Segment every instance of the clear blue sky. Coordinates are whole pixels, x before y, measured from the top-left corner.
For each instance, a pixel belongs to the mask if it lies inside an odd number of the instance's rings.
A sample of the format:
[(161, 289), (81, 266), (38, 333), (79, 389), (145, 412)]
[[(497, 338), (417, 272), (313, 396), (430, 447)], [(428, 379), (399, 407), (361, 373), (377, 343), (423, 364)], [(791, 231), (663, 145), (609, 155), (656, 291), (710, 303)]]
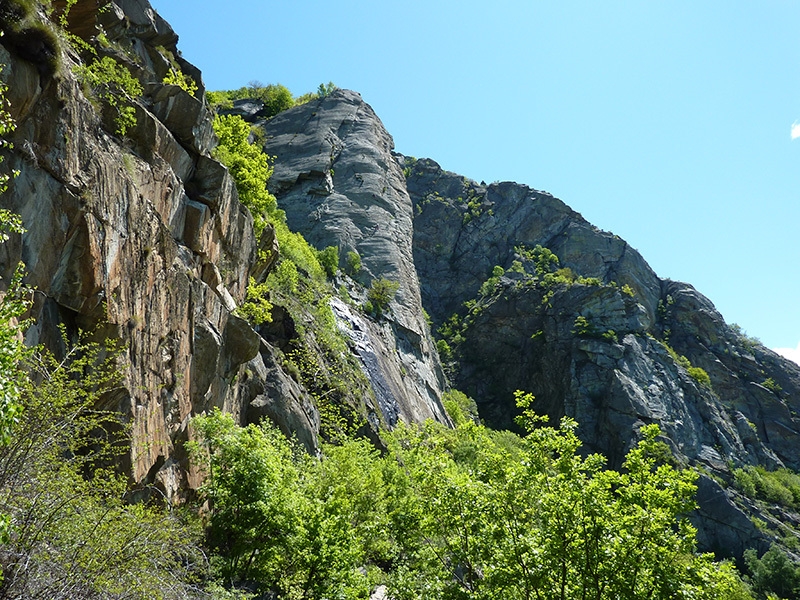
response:
[(689, 282), (712, 300), (728, 322), (735, 322), (770, 347), (800, 348), (800, 126), (793, 141), (793, 125), (800, 124), (800, 0), (717, 0), (665, 2), (486, 0), (384, 2), (303, 0), (264, 2), (253, 0), (150, 0), (179, 33), (182, 55), (201, 69), (208, 89), (236, 89), (252, 80), (284, 84), (296, 94), (315, 90), (322, 81), (358, 91), (375, 109), (403, 154), (433, 158), (447, 169), (480, 181), (511, 180), (553, 193), (600, 228), (614, 232), (636, 247), (660, 276)]

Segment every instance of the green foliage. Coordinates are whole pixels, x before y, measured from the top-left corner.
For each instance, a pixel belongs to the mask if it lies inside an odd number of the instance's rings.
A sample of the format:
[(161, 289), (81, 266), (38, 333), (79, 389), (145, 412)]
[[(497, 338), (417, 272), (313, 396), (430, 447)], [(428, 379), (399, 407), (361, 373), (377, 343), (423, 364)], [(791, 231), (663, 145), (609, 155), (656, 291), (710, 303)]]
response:
[(712, 383), (709, 375), (703, 368), (693, 366), (690, 360), (685, 356), (678, 354), (669, 344), (662, 340), (662, 344), (675, 362), (687, 371), (687, 374), (699, 384), (709, 389), (712, 389)]
[(163, 80), (163, 84), (176, 85), (194, 97), (198, 90), (197, 83), (189, 76), (184, 73), (178, 68), (172, 67)]
[(290, 261), (281, 261), (278, 265), (276, 269), (269, 274), (265, 285), (267, 290), (282, 292), (285, 295), (296, 295), (298, 292), (298, 286), (300, 279), (299, 273), (294, 262)]
[(800, 475), (786, 468), (782, 468), (775, 471), (769, 471), (759, 465), (733, 469), (734, 486), (751, 499), (758, 499), (781, 505), (788, 508), (800, 508)]
[(755, 549), (749, 549), (744, 552), (744, 560), (751, 577), (753, 589), (756, 593), (759, 600), (766, 598), (776, 598), (771, 594), (775, 594), (780, 598), (797, 598), (800, 594), (800, 567), (793, 563), (783, 551), (776, 546), (772, 546), (759, 560)]
[(266, 283), (259, 284), (251, 277), (248, 284), (245, 301), (237, 310), (238, 314), (256, 325), (272, 321), (272, 312), (273, 306), (268, 299), (270, 285)]
[(229, 97), (227, 92), (221, 91), (207, 91), (205, 95), (208, 105), (213, 109), (228, 109), (233, 108), (233, 100)]
[(273, 220), (272, 224), (275, 229), (280, 249), (280, 255), (283, 260), (293, 262), (299, 270), (314, 282), (319, 283), (325, 281), (325, 271), (319, 261), (317, 252), (305, 239), (300, 233), (291, 231), (284, 221)]
[(255, 99), (264, 102), (264, 113), (266, 118), (270, 118), (294, 106), (327, 96), (337, 88), (332, 82), (320, 85), (317, 93), (309, 93), (295, 98), (287, 88), (280, 84), (270, 84), (266, 85), (257, 81), (251, 81), (248, 85), (235, 90), (208, 92), (206, 96), (210, 105), (219, 108), (233, 108), (233, 101), (245, 99)]
[(399, 283), (385, 278), (381, 278), (372, 281), (370, 288), (367, 293), (367, 300), (372, 304), (374, 314), (379, 316), (386, 311), (399, 288)]
[(436, 343), (437, 352), (442, 360), (448, 360), (452, 358), (452, 349), (448, 343), (445, 339), (438, 339)]
[(488, 296), (493, 294), (500, 282), (500, 279), (505, 275), (505, 271), (502, 266), (495, 265), (492, 270), (492, 274), (481, 286), (479, 290), (479, 296)]
[(0, 563), (5, 573), (2, 597), (17, 598), (136, 598), (183, 598), (193, 587), (192, 581), (205, 573), (205, 560), (199, 548), (199, 528), (177, 512), (125, 502), (127, 478), (112, 469), (130, 446), (120, 415), (96, 409), (116, 389), (120, 376), (115, 363), (118, 350), (114, 344), (91, 342), (86, 338), (70, 349), (61, 361), (41, 350), (31, 354), (26, 363), (29, 378), (24, 382), (20, 397), (23, 408), (8, 445), (0, 452), (0, 510), (10, 517), (10, 533), (0, 551)]
[(514, 248), (516, 254), (528, 261), (534, 264), (536, 275), (541, 277), (556, 270), (559, 265), (559, 259), (552, 251), (547, 248), (537, 244), (533, 249), (529, 249), (523, 246), (518, 246)]
[(230, 169), (242, 202), (253, 214), (256, 233), (259, 238), (268, 225), (274, 229), (280, 251), (279, 261), (262, 284), (249, 283), (246, 302), (239, 309), (239, 313), (256, 322), (269, 320), (275, 304), (285, 308), (297, 325), (299, 336), (287, 354), (286, 368), (293, 371), (314, 399), (323, 418), (322, 430), (324, 435), (332, 437), (354, 424), (356, 409), (345, 400), (350, 393), (350, 403), (355, 404), (362, 387), (363, 376), (346, 352), (344, 342), (337, 328), (328, 300), (332, 292), (326, 282), (326, 273), (334, 275), (339, 250), (331, 247), (319, 252), (310, 245), (301, 234), (290, 230), (274, 196), (267, 191), (267, 182), (272, 173), (272, 168), (268, 157), (258, 145), (249, 143), (250, 127), (238, 116), (215, 117), (214, 126), (220, 143), (213, 154)]
[(778, 394), (782, 391), (782, 387), (776, 383), (774, 379), (770, 377), (764, 380), (761, 385), (766, 388), (775, 393)]
[(599, 330), (590, 322), (588, 318), (582, 315), (580, 315), (574, 320), (572, 334), (583, 337), (590, 337), (605, 340), (614, 343), (618, 343), (618, 337), (615, 331), (610, 329), (605, 331)]
[(329, 246), (324, 249), (317, 252), (317, 259), (328, 277), (330, 278), (334, 277), (338, 269), (339, 259), (339, 249), (335, 246)]
[(468, 420), (477, 423), (479, 422), (477, 405), (475, 401), (462, 392), (454, 389), (444, 393), (442, 397), (442, 403), (453, 422), (457, 426)]
[(642, 428), (642, 441), (627, 454), (622, 472), (606, 469), (603, 456), (582, 454), (573, 421), (566, 419), (555, 429), (531, 411), (532, 395), (517, 393), (527, 434), (521, 438), (512, 433), (487, 430), (465, 414), (473, 403), (457, 392), (445, 399), (458, 424), (454, 430), (430, 422), (421, 427), (402, 424), (386, 436), (387, 453), (379, 455), (364, 442), (347, 441), (342, 447), (324, 447), (321, 460), (300, 457), (282, 436), (267, 426), (238, 428), (230, 418), (217, 414), (193, 421), (202, 442), (193, 448), (193, 457), (203, 459), (209, 477), (203, 490), (211, 505), (209, 540), (221, 555), (213, 564), (229, 585), (247, 580), (258, 584), (258, 593), (297, 598), (366, 598), (377, 583), (386, 585), (389, 597), (401, 600), (424, 598), (497, 600), (511, 598), (593, 599), (686, 598), (735, 600), (752, 598), (731, 565), (695, 553), (695, 531), (684, 517), (694, 506), (696, 472), (678, 470), (666, 461), (657, 425)]
[(574, 329), (572, 331), (573, 334), (581, 336), (587, 336), (593, 334), (593, 328), (587, 318), (581, 315), (579, 315), (575, 320), (573, 325)]
[(346, 273), (352, 277), (356, 277), (360, 272), (362, 268), (361, 259), (360, 255), (355, 251), (347, 251), (346, 260)]
[(699, 367), (688, 367), (687, 372), (696, 382), (705, 387), (710, 388), (712, 387), (710, 376), (708, 374), (703, 368)]
[(318, 86), (317, 93), (317, 98), (323, 98), (329, 95), (338, 88), (334, 83), (329, 81), (327, 84), (322, 83)]
[[(27, 356), (22, 339), (25, 324), (19, 321), (29, 305), (27, 299), (29, 290), (23, 283), (24, 265), (19, 264), (14, 271), (4, 293), (0, 298), (0, 447), (9, 441), (10, 433), (19, 413), (19, 393), (26, 376), (19, 363)], [(6, 137), (14, 131), (16, 125), (9, 111), (5, 95), (8, 87), (0, 81), (0, 150), (13, 147)], [(4, 208), (0, 208), (0, 244), (6, 242), (11, 234), (22, 234), (24, 230), (21, 217)], [(17, 173), (0, 173), (0, 195), (6, 191), (9, 182)], [(3, 534), (2, 518), (0, 514), (0, 538)], [(4, 159), (0, 154), (0, 165)]]
[(201, 492), (213, 508), (209, 521), (208, 543), (215, 553), (212, 563), (213, 570), (228, 585), (256, 581), (260, 592), (275, 592), (287, 598), (358, 597), (367, 591), (364, 575), (359, 571), (364, 553), (358, 534), (365, 539), (372, 528), (381, 525), (371, 521), (372, 507), (368, 500), (369, 473), (375, 455), (363, 442), (348, 442), (346, 449), (329, 449), (332, 459), (315, 463), (299, 454), (279, 431), (266, 425), (238, 428), (230, 416), (217, 413), (197, 418), (192, 422), (201, 442), (190, 445), (191, 456), (209, 475)]
[[(8, 138), (15, 129), (16, 124), (9, 110), (8, 102), (5, 97), (8, 87), (4, 82), (0, 81), (0, 150), (9, 149), (13, 148), (13, 144)], [(4, 209), (0, 213), (0, 235), (3, 236), (0, 242), (7, 240), (6, 234), (9, 229), (13, 229), (14, 223), (16, 223), (16, 232), (21, 232), (22, 225), (18, 217)], [(19, 172), (17, 171), (9, 173), (4, 171), (0, 173), (0, 194), (4, 193), (7, 189), (8, 185), (12, 178), (17, 176)], [(5, 158), (1, 153), (0, 156), (0, 166)]]
[(136, 126), (135, 109), (132, 104), (132, 100), (142, 95), (143, 90), (138, 80), (132, 75), (128, 69), (109, 56), (97, 59), (85, 65), (79, 65), (74, 68), (81, 82), (85, 85), (92, 95), (108, 105), (114, 113), (115, 132), (119, 135), (124, 136), (129, 128)]
[(214, 131), (218, 139), (218, 144), (213, 153), (214, 157), (229, 169), (234, 180), (240, 200), (250, 211), (253, 216), (257, 240), (268, 223), (280, 221), (275, 197), (267, 189), (267, 183), (273, 172), (269, 156), (258, 146), (249, 142), (250, 126), (238, 115), (215, 116), (213, 123)]

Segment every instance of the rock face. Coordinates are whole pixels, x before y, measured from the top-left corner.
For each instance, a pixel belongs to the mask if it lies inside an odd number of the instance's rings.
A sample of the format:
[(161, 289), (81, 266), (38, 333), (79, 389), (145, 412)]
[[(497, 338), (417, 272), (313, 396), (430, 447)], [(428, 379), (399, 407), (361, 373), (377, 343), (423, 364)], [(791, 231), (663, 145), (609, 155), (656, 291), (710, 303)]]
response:
[[(414, 252), (424, 303), (436, 327), (450, 320), (446, 338), (453, 344), (450, 362), (452, 384), (477, 399), (481, 417), (497, 428), (514, 427), (513, 391), (519, 389), (535, 393), (536, 408), (556, 421), (565, 415), (576, 419), (587, 450), (604, 453), (616, 467), (635, 441), (639, 426), (657, 422), (678, 461), (697, 466), (721, 481), (731, 482), (731, 468), (746, 465), (798, 468), (800, 436), (800, 368), (730, 328), (708, 300), (687, 284), (659, 279), (637, 252), (616, 236), (596, 229), (554, 197), (511, 182), (484, 186), (440, 169), (433, 161), (406, 159), (409, 192), (415, 205)], [(704, 546), (725, 555), (739, 555), (747, 546), (764, 546), (766, 537), (745, 514), (754, 514), (745, 499), (705, 475), (700, 482), (698, 521)], [(539, 271), (531, 250), (538, 245), (550, 249), (560, 260)], [(488, 284), (495, 265), (504, 269)], [(707, 372), (711, 384), (704, 383), (699, 368)]]
[[(317, 450), (321, 415), (311, 393), (287, 371), (280, 345), (288, 333), (298, 334), (288, 319), (284, 331), (258, 332), (235, 313), (251, 276), (263, 279), (271, 265), (255, 261), (257, 244), (277, 250), (269, 229), (256, 244), (251, 215), (240, 203), (228, 170), (213, 158), (212, 114), (203, 100), (199, 70), (179, 57), (177, 36), (144, 0), (117, 0), (101, 11), (94, 0), (80, 0), (70, 8), (71, 31), (129, 70), (141, 84), (145, 94), (130, 101), (137, 121), (122, 137), (116, 133), (113, 110), (85, 90), (72, 69), (83, 60), (57, 32), (48, 55), (40, 60), (17, 42), (0, 47), (2, 76), (17, 126), (6, 165), (20, 173), (0, 202), (23, 218), (27, 233), (3, 245), (0, 269), (5, 280), (20, 259), (27, 265), (29, 283), (36, 288), (28, 341), (63, 351), (58, 325), (65, 324), (70, 336), (100, 328), (96, 335), (120, 339), (126, 349), (120, 362), (125, 384), (105, 404), (128, 416), (133, 426), (129, 469), (138, 484), (155, 486), (172, 498), (197, 485), (182, 448), (189, 435), (189, 417), (217, 407), (233, 414), (243, 424), (269, 418), (313, 452)], [(419, 287), (411, 256), (411, 202), (403, 186), (402, 174), (390, 155), (391, 139), (365, 104), (353, 93), (325, 104), (349, 148), (336, 138), (342, 162), (356, 168), (362, 152), (371, 152), (365, 164), (391, 165), (392, 194), (386, 194), (383, 213), (367, 207), (368, 192), (359, 197), (354, 185), (342, 187), (391, 230), (362, 233), (369, 226), (355, 218), (346, 243), (364, 253), (364, 281), (378, 274), (403, 283), (387, 317), (377, 322), (350, 314), (350, 334), (356, 329), (366, 337), (357, 344), (371, 390), (353, 389), (372, 407), (369, 435), (377, 440), (378, 425), (429, 418), (447, 420), (439, 402), (445, 380), (420, 310)], [(162, 84), (166, 74), (177, 67), (199, 85), (196, 98), (178, 86)], [(46, 22), (46, 15), (33, 12), (24, 25)], [(351, 177), (370, 178), (367, 168), (351, 172)], [(362, 128), (347, 136), (345, 121)], [(348, 308), (338, 310), (344, 330)], [(107, 38), (103, 45), (95, 43), (101, 30)], [(67, 5), (55, 2), (55, 17)], [(333, 176), (326, 166), (322, 178)]]
[[(356, 92), (337, 90), (329, 96), (286, 111), (261, 124), (266, 135), (265, 152), (277, 158), (270, 185), (286, 215), (290, 228), (301, 233), (316, 248), (337, 246), (342, 266), (349, 252), (357, 252), (361, 261), (361, 271), (352, 275), (367, 288), (373, 280), (384, 278), (400, 284), (397, 293), (384, 317), (357, 327), (363, 336), (357, 351), (382, 405), (389, 426), (401, 418), (408, 421), (419, 421), (429, 418), (447, 421), (440, 402), (445, 380), (423, 313), (418, 279), (413, 258), (412, 207), (401, 168), (392, 153), (393, 141), (369, 105)], [(341, 308), (335, 311), (346, 331), (353, 329), (352, 317), (346, 317)]]
[(239, 416), (243, 410), (239, 389), (233, 382), (243, 364), (258, 355), (259, 338), (247, 324), (231, 312), (244, 293), (255, 248), (251, 217), (238, 201), (228, 172), (209, 156), (213, 138), (207, 106), (178, 87), (159, 83), (170, 64), (163, 52), (176, 53), (177, 37), (145, 2), (126, 1), (98, 14), (96, 2), (79, 2), (74, 8), (82, 27), (90, 32), (102, 21), (112, 48), (128, 48), (124, 56), (148, 92), (134, 101), (137, 123), (122, 140), (110, 131), (103, 116), (87, 98), (71, 69), (78, 59), (71, 50), (61, 49), (63, 66), (55, 75), (43, 74), (31, 62), (0, 48), (3, 77), (17, 127), (8, 166), (21, 172), (2, 199), (3, 205), (21, 215), (28, 233), (10, 244), (3, 266), (4, 274), (20, 259), (28, 266), (28, 282), (35, 287), (33, 313), (37, 323), (28, 333), (29, 341), (59, 348), (58, 323), (65, 323), (70, 332), (102, 326), (101, 334), (124, 341), (124, 388), (107, 402), (132, 420), (131, 472), (136, 481), (156, 484), (171, 495), (190, 484), (178, 447), (187, 437), (188, 417), (216, 405)]

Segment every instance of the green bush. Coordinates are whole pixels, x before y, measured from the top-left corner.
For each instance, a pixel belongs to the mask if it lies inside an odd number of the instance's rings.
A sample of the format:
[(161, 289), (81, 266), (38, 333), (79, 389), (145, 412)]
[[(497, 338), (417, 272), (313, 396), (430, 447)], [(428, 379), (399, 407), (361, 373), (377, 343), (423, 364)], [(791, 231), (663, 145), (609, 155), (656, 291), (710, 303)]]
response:
[(706, 371), (700, 367), (690, 367), (686, 370), (690, 377), (691, 377), (701, 385), (710, 389), (712, 385), (710, 377)]
[(385, 278), (381, 278), (372, 281), (370, 288), (367, 293), (367, 298), (373, 308), (374, 313), (379, 316), (385, 312), (399, 288), (399, 283)]
[(477, 403), (461, 391), (453, 389), (444, 393), (442, 397), (442, 404), (455, 425), (457, 426), (468, 420), (479, 424)]
[(184, 73), (178, 68), (172, 67), (164, 78), (162, 83), (172, 85), (176, 85), (194, 97), (198, 90), (197, 83), (189, 76)]
[(361, 258), (359, 254), (355, 251), (348, 251), (346, 257), (346, 273), (352, 277), (356, 277), (360, 272), (362, 268)]
[[(385, 437), (386, 451), (381, 455), (363, 441), (323, 447), (321, 460), (300, 457), (280, 434), (269, 426), (237, 428), (231, 418), (216, 414), (193, 421), (201, 441), (191, 451), (209, 476), (202, 490), (209, 503), (209, 541), (218, 556), (212, 562), (218, 574), (231, 583), (250, 581), (260, 594), (291, 598), (367, 598), (378, 583), (386, 585), (389, 597), (404, 600), (423, 598), (500, 600), (510, 598), (696, 598), (700, 600), (744, 600), (751, 597), (730, 563), (714, 563), (711, 556), (695, 552), (695, 530), (684, 517), (694, 506), (696, 472), (679, 470), (661, 460), (657, 426), (644, 427), (641, 441), (627, 454), (622, 472), (607, 469), (603, 457), (583, 454), (572, 420), (566, 419), (555, 429), (530, 411), (531, 395), (518, 394), (527, 431), (523, 438), (509, 432), (494, 432), (464, 417), (453, 430), (431, 422), (421, 426), (401, 424)], [(461, 411), (471, 409), (471, 402), (459, 393), (446, 401)]]
[(228, 168), (235, 183), (240, 200), (250, 211), (253, 216), (255, 233), (257, 240), (268, 223), (280, 220), (275, 197), (267, 190), (267, 183), (273, 172), (269, 156), (258, 146), (249, 142), (250, 126), (238, 115), (215, 116), (212, 127), (218, 139), (218, 145), (213, 151), (213, 156)]
[(800, 567), (793, 563), (783, 551), (776, 546), (772, 546), (759, 560), (755, 549), (749, 549), (744, 552), (744, 561), (751, 576), (753, 590), (757, 593), (759, 598), (776, 598), (770, 594), (776, 594), (780, 598), (797, 598), (800, 593)]
[(321, 251), (316, 252), (318, 260), (328, 277), (330, 278), (334, 277), (338, 269), (339, 257), (339, 251), (337, 246), (329, 246)]
[(489, 296), (493, 294), (500, 282), (500, 279), (505, 275), (505, 271), (501, 265), (495, 265), (492, 270), (492, 274), (481, 286), (479, 290), (479, 296)]
[(258, 325), (272, 321), (272, 313), (273, 305), (268, 299), (270, 284), (266, 282), (259, 284), (251, 277), (247, 288), (245, 301), (238, 307), (237, 312), (242, 317), (247, 319), (253, 324)]
[(119, 350), (114, 344), (90, 342), (88, 335), (74, 348), (65, 338), (66, 356), (61, 360), (39, 349), (25, 362), (30, 376), (22, 385), (20, 400), (23, 408), (9, 442), (0, 454), (0, 511), (9, 517), (10, 530), (0, 546), (0, 566), (5, 576), (1, 594), (8, 598), (179, 598), (190, 594), (192, 581), (205, 576), (207, 564), (199, 546), (201, 529), (189, 515), (154, 505), (129, 504), (124, 500), (129, 492), (127, 477), (113, 470), (131, 447), (121, 415), (96, 408), (117, 392), (121, 378), (115, 363)]
[(132, 100), (142, 95), (143, 89), (137, 79), (133, 77), (129, 70), (109, 56), (105, 56), (86, 65), (76, 65), (75, 71), (81, 81), (93, 96), (106, 103), (114, 112), (115, 132), (119, 135), (124, 136), (129, 128), (136, 126), (135, 109), (132, 105)]
[(791, 508), (800, 507), (800, 475), (786, 468), (782, 468), (775, 471), (769, 471), (760, 465), (733, 469), (734, 486), (751, 499), (759, 499)]

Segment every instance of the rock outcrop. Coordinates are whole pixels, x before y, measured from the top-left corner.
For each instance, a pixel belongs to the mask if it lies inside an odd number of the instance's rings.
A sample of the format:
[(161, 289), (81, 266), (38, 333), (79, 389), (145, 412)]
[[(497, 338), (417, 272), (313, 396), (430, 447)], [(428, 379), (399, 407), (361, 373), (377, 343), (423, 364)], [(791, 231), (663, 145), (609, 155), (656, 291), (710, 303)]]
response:
[[(716, 482), (732, 482), (732, 468), (748, 465), (798, 468), (800, 433), (800, 368), (729, 327), (708, 299), (686, 284), (659, 279), (636, 251), (612, 234), (598, 230), (556, 198), (521, 185), (506, 182), (485, 186), (441, 170), (433, 161), (406, 159), (408, 188), (415, 205), (414, 250), (424, 303), (437, 327), (447, 322), (445, 340), (452, 342), (451, 383), (474, 397), (486, 422), (498, 428), (514, 428), (514, 390), (532, 391), (537, 399), (535, 407), (556, 422), (565, 415), (577, 420), (587, 451), (604, 453), (616, 467), (636, 440), (639, 426), (657, 422), (676, 459), (712, 475), (701, 478), (698, 516), (703, 544), (723, 554), (740, 556), (745, 547), (764, 546), (767, 537), (746, 515), (754, 514), (746, 499)], [(560, 259), (544, 268), (531, 258), (537, 245), (549, 249)], [(489, 284), (495, 266), (503, 267)]]
[[(178, 496), (198, 483), (187, 464), (183, 444), (190, 437), (189, 418), (217, 407), (232, 414), (243, 424), (269, 418), (313, 452), (317, 451), (321, 416), (314, 394), (289, 371), (280, 345), (299, 333), (288, 314), (276, 314), (272, 327), (257, 331), (236, 314), (251, 276), (264, 279), (271, 265), (256, 261), (257, 246), (277, 250), (269, 228), (261, 240), (254, 240), (252, 215), (240, 203), (228, 170), (211, 155), (216, 143), (199, 71), (179, 56), (176, 34), (145, 0), (116, 0), (101, 11), (93, 0), (80, 0), (69, 9), (70, 33), (94, 48), (97, 58), (108, 57), (131, 72), (145, 90), (143, 96), (129, 100), (136, 120), (122, 136), (117, 131), (114, 108), (83, 86), (75, 69), (96, 57), (91, 51), (82, 56), (43, 12), (17, 15), (18, 25), (50, 31), (51, 52), (33, 56), (18, 44), (0, 46), (1, 73), (16, 126), (6, 166), (20, 172), (0, 201), (23, 218), (27, 233), (4, 244), (1, 268), (5, 279), (20, 259), (28, 269), (27, 282), (36, 288), (28, 341), (64, 351), (59, 326), (64, 324), (73, 339), (80, 329), (122, 341), (124, 385), (104, 402), (128, 417), (133, 427), (129, 471), (137, 484), (157, 486), (168, 498)], [(334, 307), (354, 351), (353, 364), (362, 363), (366, 381), (347, 391), (353, 403), (363, 403), (369, 420), (363, 433), (378, 441), (378, 428), (403, 420), (447, 419), (439, 401), (445, 380), (420, 309), (419, 288), (411, 256), (411, 203), (390, 153), (391, 141), (370, 109), (352, 92), (322, 106), (347, 144), (335, 137), (343, 171), (355, 169), (349, 176), (370, 179), (370, 172), (357, 166), (366, 151), (365, 165), (392, 163), (384, 213), (367, 207), (379, 183), (369, 183), (363, 193), (342, 183), (341, 187), (387, 230), (365, 232), (368, 226), (356, 217), (342, 247), (357, 247), (364, 257), (364, 282), (380, 274), (402, 283), (386, 318), (375, 321), (350, 313), (346, 306)], [(167, 74), (177, 69), (199, 86), (194, 96), (180, 86), (162, 83)], [(55, 21), (67, 5), (56, 2), (51, 16)], [(316, 172), (309, 167), (299, 177), (308, 183)], [(283, 166), (277, 181), (288, 184)], [(331, 178), (333, 171), (325, 167), (322, 179)], [(357, 131), (347, 136), (345, 121)], [(316, 244), (330, 241), (322, 237), (311, 237)], [(306, 120), (310, 106), (299, 117)]]
[(170, 496), (191, 484), (179, 448), (186, 435), (189, 416), (216, 405), (239, 416), (243, 410), (239, 388), (233, 383), (243, 364), (256, 356), (260, 340), (250, 327), (232, 312), (244, 293), (255, 252), (251, 217), (238, 201), (228, 171), (209, 156), (213, 139), (210, 114), (204, 103), (178, 87), (160, 83), (176, 52), (177, 35), (145, 2), (110, 3), (108, 11), (98, 11), (97, 3), (86, 1), (72, 7), (81, 25), (74, 33), (91, 37), (102, 25), (110, 45), (107, 52), (131, 67), (147, 91), (133, 102), (137, 122), (124, 139), (116, 135), (86, 93), (72, 70), (81, 60), (66, 43), (61, 50), (62, 67), (54, 74), (43, 74), (30, 60), (0, 48), (3, 77), (16, 127), (8, 166), (20, 172), (2, 198), (3, 206), (20, 214), (28, 233), (13, 241), (2, 267), (5, 274), (20, 258), (28, 269), (28, 282), (36, 288), (32, 313), (37, 322), (27, 335), (30, 343), (44, 343), (56, 350), (61, 345), (57, 324), (66, 323), (69, 333), (103, 327), (99, 334), (120, 339), (125, 345), (122, 388), (106, 402), (129, 417), (132, 423), (131, 474), (137, 482), (156, 484)]
[[(360, 256), (361, 270), (352, 276), (364, 287), (369, 287), (372, 281), (384, 278), (399, 284), (396, 295), (382, 318), (354, 323), (354, 316), (345, 316), (342, 307), (335, 310), (345, 331), (359, 330), (363, 336), (358, 352), (391, 427), (399, 418), (418, 422), (427, 418), (447, 420), (439, 400), (445, 387), (444, 375), (424, 316), (413, 255), (412, 207), (401, 168), (392, 154), (393, 141), (370, 106), (356, 92), (337, 90), (328, 96), (288, 110), (265, 122), (259, 122), (266, 135), (265, 151), (276, 158), (269, 188), (274, 192), (291, 228), (300, 232), (317, 248), (336, 246), (343, 266), (348, 253), (355, 252)], [(354, 292), (355, 298), (363, 300), (363, 293)]]

